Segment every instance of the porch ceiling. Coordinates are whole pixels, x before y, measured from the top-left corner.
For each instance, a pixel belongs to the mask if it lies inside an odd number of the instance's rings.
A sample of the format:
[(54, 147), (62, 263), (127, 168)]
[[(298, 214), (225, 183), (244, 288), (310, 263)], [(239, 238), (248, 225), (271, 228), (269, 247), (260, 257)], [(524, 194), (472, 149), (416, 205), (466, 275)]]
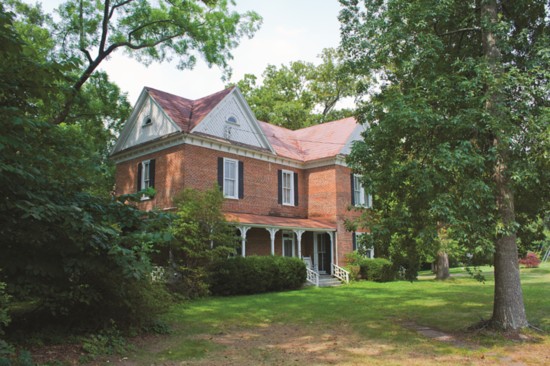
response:
[(239, 213), (225, 213), (226, 220), (232, 223), (255, 227), (267, 228), (272, 227), (283, 229), (302, 229), (308, 231), (336, 231), (336, 223), (330, 220), (316, 219), (305, 219), (258, 215)]

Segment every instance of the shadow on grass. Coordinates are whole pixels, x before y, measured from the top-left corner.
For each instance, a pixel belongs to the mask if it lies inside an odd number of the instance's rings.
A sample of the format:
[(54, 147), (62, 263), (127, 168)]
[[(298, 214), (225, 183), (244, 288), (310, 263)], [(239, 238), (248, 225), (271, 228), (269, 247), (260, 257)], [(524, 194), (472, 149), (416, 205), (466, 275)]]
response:
[[(178, 344), (166, 344), (167, 348), (190, 347), (199, 340), (198, 346), (206, 351), (195, 355), (200, 358), (210, 351), (210, 346), (200, 343), (205, 340), (216, 344), (220, 352), (233, 361), (225, 364), (276, 363), (296, 359), (296, 364), (310, 363), (341, 362), (363, 357), (373, 357), (400, 363), (406, 358), (425, 359), (429, 354), (444, 362), (459, 363), (456, 359), (476, 351), (425, 338), (414, 331), (403, 327), (406, 321), (468, 338), (468, 343), (485, 348), (498, 347), (513, 350), (515, 346), (503, 338), (473, 337), (463, 334), (466, 328), (482, 319), (488, 319), (492, 313), (493, 290), (492, 279), (483, 284), (471, 278), (460, 278), (444, 282), (430, 281), (380, 283), (362, 282), (335, 288), (307, 288), (303, 290), (247, 296), (203, 299), (174, 307), (167, 320), (177, 325)], [(528, 318), (540, 328), (550, 332), (550, 301), (546, 295), (550, 289), (550, 270), (546, 268), (523, 271), (523, 287)], [(239, 350), (250, 358), (245, 358), (235, 350)]]

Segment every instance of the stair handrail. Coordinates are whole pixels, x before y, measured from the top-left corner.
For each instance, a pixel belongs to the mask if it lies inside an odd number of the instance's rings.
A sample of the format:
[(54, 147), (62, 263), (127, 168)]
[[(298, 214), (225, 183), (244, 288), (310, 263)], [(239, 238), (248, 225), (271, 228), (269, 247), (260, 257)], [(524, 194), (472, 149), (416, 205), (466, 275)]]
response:
[(349, 272), (343, 268), (333, 263), (332, 264), (332, 275), (337, 278), (338, 278), (342, 281), (343, 281), (347, 284), (349, 284)]
[(319, 273), (307, 267), (306, 268), (307, 273), (306, 280), (309, 282), (319, 287), (320, 278)]

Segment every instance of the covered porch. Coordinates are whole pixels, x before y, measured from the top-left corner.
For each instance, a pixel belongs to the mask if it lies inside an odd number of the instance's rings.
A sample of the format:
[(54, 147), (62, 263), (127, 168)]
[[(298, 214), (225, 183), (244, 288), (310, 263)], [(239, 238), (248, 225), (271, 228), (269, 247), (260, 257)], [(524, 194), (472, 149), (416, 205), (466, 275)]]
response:
[(255, 255), (276, 255), (301, 258), (305, 261), (309, 269), (319, 274), (334, 274), (334, 267), (338, 265), (337, 252), (337, 246), (336, 223), (327, 220), (290, 218), (282, 217), (235, 213), (226, 213), (226, 218), (229, 222), (233, 223), (240, 233), (241, 241), (240, 252), (242, 256)]

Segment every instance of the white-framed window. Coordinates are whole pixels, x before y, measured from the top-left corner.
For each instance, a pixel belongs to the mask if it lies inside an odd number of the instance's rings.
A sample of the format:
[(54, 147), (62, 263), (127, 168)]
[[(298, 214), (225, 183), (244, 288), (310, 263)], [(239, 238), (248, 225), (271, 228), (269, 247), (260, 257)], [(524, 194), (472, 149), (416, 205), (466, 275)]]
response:
[(372, 208), (372, 195), (366, 193), (361, 180), (361, 176), (353, 173), (353, 181), (352, 185), (353, 187), (353, 193), (352, 191), (354, 205), (368, 208)]
[(355, 232), (354, 234), (353, 232), (353, 250), (355, 250), (364, 255), (365, 257), (370, 258), (374, 258), (374, 248), (372, 247), (368, 248), (367, 249), (363, 240), (363, 235), (367, 234), (368, 236), (368, 233)]
[(294, 232), (290, 231), (283, 231), (282, 236), (282, 255), (288, 257), (295, 257), (296, 255), (295, 244), (295, 237)]
[(148, 116), (145, 116), (142, 123), (142, 127), (147, 127), (151, 125), (152, 125), (152, 119), (150, 115), (146, 115)]
[(239, 184), (238, 177), (238, 167), (239, 165), (237, 160), (227, 158), (223, 158), (223, 189), (224, 197), (238, 199), (238, 188)]
[(151, 165), (151, 160), (147, 160), (142, 162), (142, 170), (141, 185), (142, 189), (145, 189), (151, 187), (151, 173), (150, 169)]
[[(145, 160), (138, 163), (137, 188), (137, 192), (144, 190), (148, 188), (155, 188), (155, 159), (151, 159), (149, 160)], [(150, 197), (143, 195), (141, 199), (143, 200), (150, 199)]]
[(235, 115), (231, 115), (227, 117), (226, 122), (231, 124), (238, 125), (238, 120)]
[(294, 189), (294, 172), (290, 171), (282, 170), (282, 201), (283, 205), (294, 205), (294, 196), (295, 198)]

